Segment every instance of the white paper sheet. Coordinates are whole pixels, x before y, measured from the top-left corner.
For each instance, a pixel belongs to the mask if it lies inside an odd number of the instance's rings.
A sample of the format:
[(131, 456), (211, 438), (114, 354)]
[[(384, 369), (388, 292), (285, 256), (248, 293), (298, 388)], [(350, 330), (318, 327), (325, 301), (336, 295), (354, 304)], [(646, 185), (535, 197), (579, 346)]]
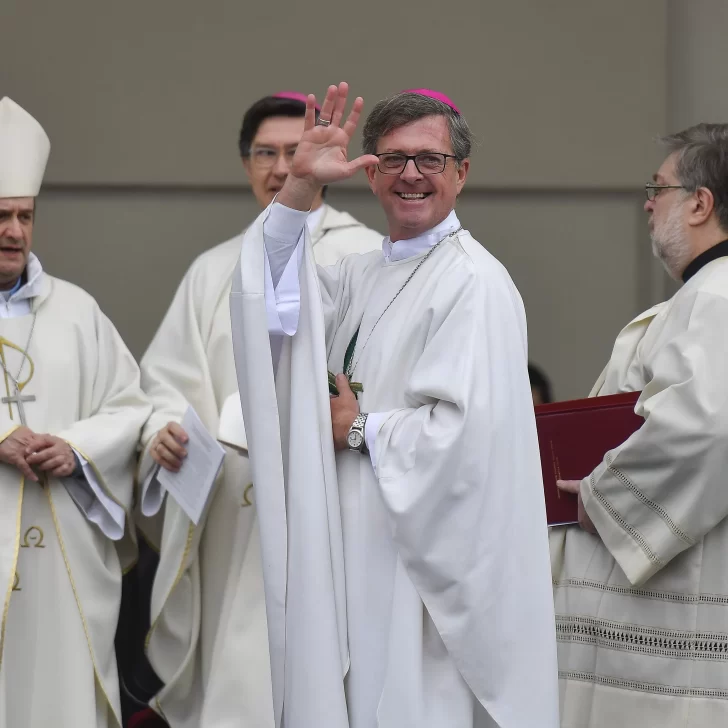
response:
[(157, 477), (158, 481), (178, 503), (194, 524), (198, 524), (223, 461), (225, 453), (224, 449), (208, 431), (192, 407), (190, 405), (180, 424), (188, 435), (189, 439), (186, 445), (187, 455), (179, 471), (174, 473), (160, 467)]

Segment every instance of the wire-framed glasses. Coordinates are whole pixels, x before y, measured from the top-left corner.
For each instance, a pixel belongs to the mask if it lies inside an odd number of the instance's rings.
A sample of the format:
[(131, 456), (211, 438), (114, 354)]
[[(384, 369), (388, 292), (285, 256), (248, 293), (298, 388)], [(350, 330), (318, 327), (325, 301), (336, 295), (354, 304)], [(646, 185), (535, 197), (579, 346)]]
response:
[(679, 185), (660, 185), (652, 183), (645, 184), (645, 189), (647, 200), (654, 201), (660, 192), (664, 189), (683, 189), (683, 186)]
[(282, 149), (271, 147), (261, 147), (253, 147), (250, 155), (251, 161), (254, 166), (260, 168), (270, 168), (274, 166), (281, 155), (284, 157), (288, 165), (290, 165), (296, 152), (296, 148)]
[(448, 158), (456, 159), (455, 155), (432, 152), (425, 152), (414, 155), (407, 155), (400, 153), (395, 152), (391, 153), (383, 153), (375, 155), (380, 159), (377, 167), (382, 174), (401, 174), (410, 160), (413, 160), (418, 171), (423, 175), (438, 174), (444, 171)]

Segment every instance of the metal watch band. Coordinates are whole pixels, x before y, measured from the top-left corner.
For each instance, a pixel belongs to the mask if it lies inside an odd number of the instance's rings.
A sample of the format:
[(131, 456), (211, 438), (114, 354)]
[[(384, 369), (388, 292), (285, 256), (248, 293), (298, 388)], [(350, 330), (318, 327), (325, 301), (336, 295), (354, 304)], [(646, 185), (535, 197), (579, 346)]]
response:
[(365, 426), (367, 418), (367, 414), (363, 413), (359, 413), (354, 420), (350, 428), (349, 433), (347, 436), (347, 442), (349, 442), (349, 436), (353, 433), (358, 433), (361, 438), (361, 444), (357, 447), (352, 447), (350, 443), (348, 449), (359, 452), (367, 452), (365, 437)]

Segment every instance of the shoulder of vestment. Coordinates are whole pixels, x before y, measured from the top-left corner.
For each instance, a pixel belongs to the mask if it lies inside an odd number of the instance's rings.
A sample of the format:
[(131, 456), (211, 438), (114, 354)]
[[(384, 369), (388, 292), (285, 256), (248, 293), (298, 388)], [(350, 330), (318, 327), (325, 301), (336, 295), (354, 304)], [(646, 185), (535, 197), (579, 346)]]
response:
[(364, 239), (371, 237), (373, 242), (380, 246), (384, 236), (359, 221), (349, 213), (344, 211), (340, 211), (328, 205), (325, 214), (320, 230), (321, 235), (326, 235), (327, 238), (332, 238), (336, 235), (343, 235), (355, 233), (358, 239)]
[[(712, 294), (728, 300), (728, 258), (724, 257), (716, 260), (709, 264), (695, 276), (696, 289), (698, 293)], [(687, 282), (686, 287), (690, 284), (691, 280)]]
[(100, 310), (98, 303), (92, 295), (78, 285), (57, 277), (48, 275), (50, 286), (50, 291), (47, 300), (51, 303), (54, 308), (62, 305), (65, 316), (72, 311), (76, 311), (84, 309), (91, 310)]
[(192, 263), (188, 271), (188, 275), (197, 276), (205, 276), (212, 275), (217, 277), (226, 273), (231, 273), (240, 254), (243, 237), (242, 233), (201, 253)]

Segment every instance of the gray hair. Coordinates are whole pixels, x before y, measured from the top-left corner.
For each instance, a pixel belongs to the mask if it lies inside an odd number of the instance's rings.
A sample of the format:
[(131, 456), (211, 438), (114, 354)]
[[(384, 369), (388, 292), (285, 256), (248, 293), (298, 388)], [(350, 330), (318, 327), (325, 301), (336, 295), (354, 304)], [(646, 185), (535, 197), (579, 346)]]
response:
[(702, 187), (706, 188), (713, 194), (715, 214), (722, 229), (728, 232), (728, 124), (715, 124), (701, 123), (677, 133), (660, 138), (660, 143), (671, 153), (676, 153), (676, 175), (679, 182), (687, 192), (693, 193)]
[(465, 119), (444, 102), (415, 93), (405, 92), (396, 94), (378, 102), (369, 114), (363, 128), (363, 150), (365, 154), (376, 154), (378, 140), (385, 135), (402, 126), (425, 117), (435, 115), (443, 116), (447, 119), (453, 153), (458, 164), (470, 156), (473, 142), (473, 135)]

